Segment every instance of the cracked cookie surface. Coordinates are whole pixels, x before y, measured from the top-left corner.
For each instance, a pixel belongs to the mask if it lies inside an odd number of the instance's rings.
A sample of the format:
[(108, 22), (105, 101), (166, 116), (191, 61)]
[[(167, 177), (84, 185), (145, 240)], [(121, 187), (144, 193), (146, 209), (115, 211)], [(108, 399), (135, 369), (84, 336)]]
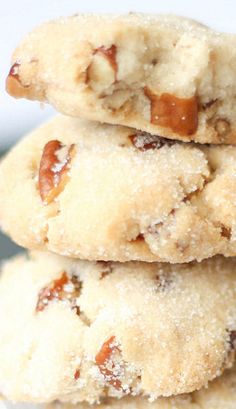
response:
[(13, 55), (12, 66), (7, 81), (7, 90), (12, 96), (47, 101), (62, 113), (73, 116), (79, 116), (98, 121), (129, 126), (169, 138), (204, 143), (236, 143), (236, 109), (235, 105), (236, 87), (235, 75), (236, 57), (236, 36), (231, 34), (221, 34), (191, 20), (175, 16), (132, 14), (122, 16), (102, 15), (79, 15), (50, 22), (38, 27), (24, 39)]
[(58, 116), (48, 123), (36, 130), (17, 145), (3, 160), (0, 166), (0, 225), (17, 243), (27, 248), (49, 250), (65, 256), (94, 260), (106, 260), (125, 261), (136, 260), (145, 261), (188, 262), (196, 259), (199, 261), (217, 254), (232, 256), (236, 254), (236, 235), (235, 231), (236, 211), (235, 207), (236, 195), (236, 148), (229, 146), (212, 146), (181, 143), (150, 135), (130, 128), (101, 124), (80, 119)]
[(96, 402), (106, 397), (145, 396), (154, 400), (158, 397), (192, 392), (205, 386), (212, 380), (218, 377), (234, 363), (236, 342), (236, 300), (235, 259), (213, 258), (204, 262), (179, 265), (140, 262), (116, 263), (77, 261), (46, 253), (35, 252), (27, 256), (19, 256), (3, 265), (0, 281), (0, 391), (6, 398), (16, 401), (49, 402), (57, 399), (74, 403), (81, 401)]

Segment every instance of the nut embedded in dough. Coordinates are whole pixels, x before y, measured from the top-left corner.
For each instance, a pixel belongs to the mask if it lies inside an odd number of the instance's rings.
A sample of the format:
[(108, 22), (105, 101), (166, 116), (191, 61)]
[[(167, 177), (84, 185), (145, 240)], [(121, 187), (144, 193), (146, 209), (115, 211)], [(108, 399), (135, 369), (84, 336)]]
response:
[(52, 140), (47, 143), (44, 148), (40, 162), (39, 171), (39, 189), (40, 195), (42, 199), (46, 204), (50, 204), (63, 190), (67, 182), (68, 178), (68, 173), (74, 149), (74, 145), (72, 145), (67, 148), (58, 140)]

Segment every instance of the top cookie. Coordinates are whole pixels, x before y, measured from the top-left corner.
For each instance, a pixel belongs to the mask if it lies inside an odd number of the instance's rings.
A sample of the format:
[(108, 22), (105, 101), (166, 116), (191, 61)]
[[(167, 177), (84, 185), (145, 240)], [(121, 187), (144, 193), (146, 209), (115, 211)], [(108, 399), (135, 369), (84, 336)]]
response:
[(128, 125), (144, 131), (173, 139), (206, 143), (236, 143), (236, 108), (234, 101), (236, 90), (236, 35), (220, 34), (191, 20), (173, 16), (151, 16), (143, 14), (130, 14), (121, 16), (101, 15), (78, 15), (47, 23), (36, 29), (24, 39), (13, 55), (13, 65), (7, 79), (7, 90), (12, 96), (47, 101), (64, 114), (83, 117), (108, 123)]

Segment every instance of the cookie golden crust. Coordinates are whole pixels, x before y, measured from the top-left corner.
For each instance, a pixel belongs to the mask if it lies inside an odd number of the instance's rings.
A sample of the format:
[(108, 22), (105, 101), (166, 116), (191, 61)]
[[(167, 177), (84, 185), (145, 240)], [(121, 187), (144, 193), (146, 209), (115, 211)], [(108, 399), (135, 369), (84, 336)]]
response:
[(195, 259), (199, 261), (217, 254), (232, 256), (236, 254), (235, 228), (236, 214), (235, 204), (236, 198), (236, 148), (229, 146), (207, 146), (175, 142), (151, 136), (129, 128), (101, 124), (79, 119), (59, 116), (35, 131), (15, 147), (2, 162), (0, 166), (0, 223), (2, 228), (19, 244), (27, 248), (47, 250), (66, 256), (91, 260), (142, 261), (188, 262)]
[[(235, 369), (229, 370), (222, 376), (210, 384), (206, 390), (205, 388), (191, 394), (186, 394), (181, 396), (165, 398), (160, 398), (153, 402), (149, 402), (146, 398), (129, 397), (123, 398), (119, 400), (115, 399), (105, 399), (105, 401), (100, 404), (95, 406), (95, 409), (235, 409), (236, 401), (236, 393), (235, 386), (236, 376)], [(46, 406), (46, 409), (91, 409), (91, 406), (87, 404), (80, 404), (76, 406), (69, 404), (64, 404), (57, 402)]]
[(79, 15), (50, 22), (38, 27), (24, 39), (13, 55), (12, 66), (7, 81), (7, 90), (12, 96), (47, 101), (62, 113), (73, 116), (81, 116), (92, 120), (128, 126), (169, 138), (204, 143), (236, 143), (236, 109), (235, 105), (236, 85), (236, 35), (218, 33), (189, 19), (172, 16), (151, 16), (143, 14), (130, 14), (121, 16), (103, 15)]
[(214, 258), (201, 263), (178, 265), (134, 262), (126, 263), (113, 263), (78, 261), (46, 253), (34, 253), (28, 257), (19, 256), (3, 265), (0, 283), (0, 391), (8, 399), (16, 401), (49, 402), (56, 399), (72, 402), (98, 402), (105, 397), (146, 396), (154, 400), (158, 397), (192, 392), (207, 385), (209, 381), (219, 376), (234, 363), (236, 332), (236, 300), (235, 259)]

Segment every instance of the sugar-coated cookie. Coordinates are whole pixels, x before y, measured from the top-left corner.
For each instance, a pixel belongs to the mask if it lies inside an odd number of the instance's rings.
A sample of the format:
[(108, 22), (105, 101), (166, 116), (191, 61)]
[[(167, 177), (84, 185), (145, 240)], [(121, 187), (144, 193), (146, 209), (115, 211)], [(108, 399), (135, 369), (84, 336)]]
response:
[(7, 81), (7, 91), (17, 98), (24, 97), (48, 102), (61, 112), (73, 116), (78, 116), (109, 123), (125, 125), (170, 138), (203, 143), (236, 143), (236, 108), (235, 104), (236, 86), (236, 35), (216, 32), (191, 20), (175, 16), (135, 14), (117, 16), (111, 15), (79, 15), (46, 23), (37, 28), (24, 39), (13, 55), (12, 66)]
[(45, 402), (56, 400), (75, 402), (83, 401), (96, 402), (106, 397), (118, 397), (142, 395), (154, 400), (158, 397), (186, 393), (202, 388), (233, 364), (235, 356), (236, 336), (236, 259), (214, 258), (201, 263), (178, 265), (134, 262), (126, 263), (115, 263), (76, 261), (46, 253), (36, 253), (28, 257), (19, 256), (4, 265), (0, 280), (0, 392), (8, 399), (16, 401)]
[(35, 131), (16, 146), (0, 164), (0, 225), (17, 243), (28, 248), (49, 250), (62, 255), (83, 259), (127, 261), (134, 260), (148, 261), (187, 262), (195, 259), (200, 260), (219, 254), (230, 256), (236, 255), (236, 147), (228, 146), (207, 146), (170, 141), (162, 138), (154, 137), (130, 128), (101, 124), (90, 121), (60, 116)]
[[(236, 380), (236, 374), (235, 367), (231, 370), (226, 371), (224, 375), (212, 382), (207, 389), (203, 387), (200, 391), (175, 397), (161, 398), (153, 402), (148, 401), (146, 398), (130, 397), (123, 398), (119, 400), (115, 399), (104, 399), (101, 404), (95, 406), (94, 409), (235, 409), (236, 405), (236, 390), (235, 386)], [(76, 405), (57, 403), (46, 405), (46, 409), (91, 409), (91, 406), (87, 404), (80, 404)]]

